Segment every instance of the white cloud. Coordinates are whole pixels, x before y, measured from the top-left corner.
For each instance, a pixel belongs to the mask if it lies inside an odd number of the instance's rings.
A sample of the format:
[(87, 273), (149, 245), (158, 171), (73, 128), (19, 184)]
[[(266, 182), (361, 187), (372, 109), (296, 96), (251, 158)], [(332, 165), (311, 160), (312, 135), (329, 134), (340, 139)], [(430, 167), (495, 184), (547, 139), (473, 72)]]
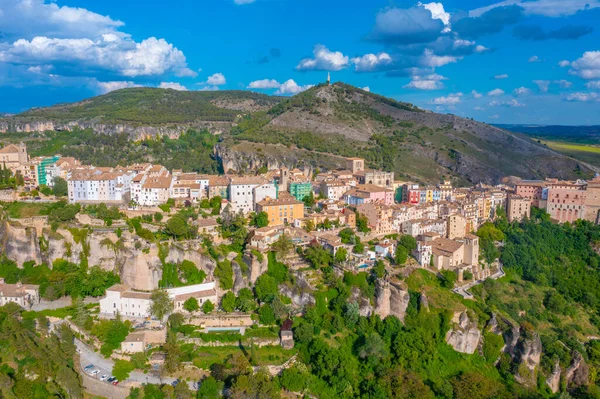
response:
[(209, 76), (206, 82), (209, 85), (218, 86), (226, 84), (226, 80), (224, 75), (221, 73), (216, 73), (210, 76)]
[(492, 90), (487, 93), (488, 96), (490, 96), (494, 97), (504, 95), (505, 92), (501, 89), (497, 88), (497, 89)]
[(509, 78), (509, 75), (507, 74), (499, 74), (501, 75), (496, 75), (495, 74), (494, 79), (499, 80), (501, 80)]
[(495, 100), (491, 101), (488, 105), (491, 107), (505, 106), (506, 107), (523, 107), (526, 105), (519, 102), (519, 101), (515, 99), (510, 99), (512, 100), (504, 101), (499, 101)]
[(438, 74), (432, 74), (424, 76), (413, 76), (412, 80), (406, 85), (402, 87), (407, 88), (422, 90), (438, 90), (444, 88), (443, 80), (447, 80), (447, 78)]
[(319, 44), (314, 47), (313, 52), (314, 58), (303, 58), (296, 67), (297, 70), (315, 70), (338, 71), (345, 68), (349, 65), (349, 57), (338, 51), (333, 52), (323, 45)]
[(159, 86), (159, 88), (168, 89), (172, 89), (180, 91), (187, 91), (188, 89), (184, 86), (176, 82), (161, 82)]
[(581, 10), (587, 10), (600, 7), (600, 0), (541, 0), (533, 1), (511, 0), (506, 0), (494, 4), (476, 9), (469, 12), (469, 17), (477, 17), (490, 10), (502, 6), (518, 5), (523, 8), (526, 14), (531, 15), (540, 15), (548, 17), (559, 17), (572, 15)]
[(131, 81), (109, 81), (107, 82), (95, 82), (100, 92), (100, 93), (104, 94), (116, 90), (133, 87), (140, 87), (142, 86)]
[(234, 0), (234, 3), (237, 5), (241, 5), (250, 4), (255, 2), (255, 0)]
[(457, 104), (461, 102), (461, 97), (464, 95), (461, 93), (454, 93), (452, 94), (447, 95), (449, 96), (435, 98), (429, 102), (429, 104), (438, 105), (453, 105)]
[(281, 87), (281, 84), (277, 81), (273, 79), (261, 79), (263, 80), (259, 80), (250, 82), (247, 88), (252, 89), (277, 89)]
[(187, 67), (186, 59), (183, 53), (163, 39), (149, 38), (139, 43), (135, 43), (129, 39), (122, 39), (112, 35), (105, 35), (100, 39), (95, 41), (87, 38), (75, 39), (62, 39), (39, 36), (31, 40), (19, 39), (0, 52), (0, 61), (19, 64), (60, 63), (69, 63), (83, 66), (88, 69), (101, 69), (114, 72), (129, 77), (159, 75), (172, 72), (179, 76), (195, 76), (196, 74)]
[(588, 80), (600, 78), (600, 51), (588, 51), (583, 54), (583, 56), (570, 64), (572, 68), (570, 71), (571, 74), (576, 75), (584, 79), (588, 79)]
[(473, 98), (477, 99), (482, 97), (482, 94), (476, 91), (477, 90), (472, 90), (471, 94), (473, 97)]
[(364, 86), (366, 87), (362, 87), (362, 91), (363, 90), (367, 92), (370, 92), (371, 91), (369, 86)]
[(479, 106), (475, 106), (477, 107), (474, 107), (474, 110), (478, 111), (482, 111), (486, 109)]
[(451, 17), (450, 13), (446, 12), (442, 3), (438, 3), (434, 2), (425, 4), (419, 2), (418, 5), (423, 7), (431, 12), (433, 19), (437, 19), (443, 22), (445, 27), (443, 31), (446, 32), (450, 31), (450, 21)]
[(355, 57), (350, 60), (355, 66), (355, 70), (358, 72), (365, 72), (377, 70), (380, 66), (388, 65), (393, 61), (390, 55), (384, 52), (377, 54), (366, 54), (360, 57)]
[(218, 91), (220, 90), (218, 86), (210, 86), (206, 85), (208, 86), (204, 86), (197, 90), (202, 91)]
[(514, 90), (514, 94), (519, 96), (531, 94), (531, 90), (528, 88), (522, 86)]
[(475, 52), (480, 53), (489, 51), (489, 48), (485, 48), (487, 47), (481, 45), (477, 45), (475, 49)]
[(558, 84), (561, 88), (566, 89), (570, 88), (572, 86), (572, 82), (565, 80), (556, 80), (552, 83)]
[(32, 73), (39, 74), (45, 74), (50, 73), (48, 72), (52, 70), (55, 68), (51, 65), (39, 65), (35, 66), (27, 67), (27, 71)]
[(532, 56), (528, 59), (529, 64), (530, 63), (542, 62), (541, 61), (541, 59), (536, 55)]
[(277, 90), (275, 94), (281, 95), (292, 94), (296, 94), (306, 90), (314, 86), (315, 85), (307, 85), (301, 86), (296, 83), (293, 79), (289, 79), (281, 85), (279, 89)]
[(443, 66), (450, 63), (454, 63), (461, 59), (461, 57), (447, 56), (439, 56), (434, 54), (432, 50), (428, 49), (425, 49), (421, 60), (423, 65), (434, 68)]
[(585, 86), (589, 89), (600, 89), (600, 80), (598, 81), (592, 81), (585, 84)]
[(567, 60), (562, 60), (557, 64), (561, 67), (565, 67), (570, 66), (571, 63)]
[(591, 93), (577, 92), (571, 94), (566, 97), (567, 101), (586, 102), (596, 101), (600, 101), (600, 96), (596, 93)]
[(538, 87), (538, 89), (542, 92), (547, 92), (549, 88), (549, 86), (551, 82), (547, 80), (534, 80), (533, 83), (535, 83)]

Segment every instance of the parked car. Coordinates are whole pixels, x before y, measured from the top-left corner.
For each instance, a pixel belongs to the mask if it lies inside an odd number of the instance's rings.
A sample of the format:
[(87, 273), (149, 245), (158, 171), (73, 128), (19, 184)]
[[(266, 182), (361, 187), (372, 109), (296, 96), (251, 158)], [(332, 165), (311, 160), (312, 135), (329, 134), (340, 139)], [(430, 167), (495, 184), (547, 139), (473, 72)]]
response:
[(117, 384), (118, 386), (119, 381), (116, 379), (111, 383), (116, 386)]
[(116, 378), (114, 376), (110, 376), (107, 380), (107, 382), (113, 382)]
[(93, 376), (97, 375), (100, 371), (97, 369), (93, 370), (89, 373), (92, 377)]
[(92, 364), (88, 364), (90, 365), (85, 366), (84, 370), (86, 371), (93, 368), (95, 366)]
[(110, 377), (106, 374), (105, 374), (100, 377), (100, 381), (104, 381), (108, 379)]
[(180, 381), (179, 379), (175, 380), (174, 380), (171, 385), (174, 387), (178, 385)]

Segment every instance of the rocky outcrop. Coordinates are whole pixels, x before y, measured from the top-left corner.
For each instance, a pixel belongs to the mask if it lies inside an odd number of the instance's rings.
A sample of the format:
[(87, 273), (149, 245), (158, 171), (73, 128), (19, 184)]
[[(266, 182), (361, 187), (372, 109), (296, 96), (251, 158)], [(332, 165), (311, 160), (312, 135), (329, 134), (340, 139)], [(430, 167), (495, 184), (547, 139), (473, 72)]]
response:
[(0, 222), (0, 253), (4, 255), (9, 259), (21, 266), (26, 262), (32, 261), (38, 264), (42, 262), (42, 258), (37, 233), (35, 227), (26, 227), (21, 225), (17, 222), (10, 222), (5, 220)]
[(373, 313), (374, 309), (369, 298), (364, 297), (360, 291), (359, 287), (353, 287), (351, 291), (351, 296), (350, 294), (349, 302), (354, 302), (358, 304), (359, 308), (359, 315), (365, 317), (369, 317)]
[(576, 351), (573, 351), (572, 356), (572, 360), (570, 365), (565, 371), (565, 376), (564, 376), (566, 384), (569, 389), (573, 389), (581, 386), (588, 385), (589, 381), (589, 376), (590, 372), (588, 366), (580, 352)]
[[(251, 152), (249, 148), (245, 148), (241, 150), (220, 144), (215, 146), (215, 154), (221, 163), (225, 174), (229, 171), (246, 171), (250, 170), (255, 171), (265, 166), (268, 170), (279, 169), (285, 167), (289, 169), (297, 168), (304, 171), (306, 176), (310, 176), (313, 171), (313, 167), (310, 163), (306, 162), (306, 158), (299, 156), (294, 156), (294, 152), (287, 147), (282, 145), (277, 152), (278, 146), (269, 147), (269, 151), (255, 152)], [(342, 158), (340, 158), (337, 167), (341, 165)], [(327, 155), (323, 155), (322, 158), (327, 158)]]
[(562, 371), (560, 366), (560, 362), (557, 358), (554, 365), (552, 373), (550, 374), (546, 380), (546, 383), (550, 389), (553, 393), (557, 393), (558, 392), (560, 388), (561, 376)]
[(422, 311), (429, 311), (429, 304), (427, 296), (426, 297), (425, 293), (421, 293), (419, 297), (419, 310)]
[(471, 321), (466, 311), (464, 312), (456, 313), (453, 320), (454, 324), (453, 328), (446, 333), (446, 342), (454, 348), (457, 352), (473, 354), (479, 345), (482, 335), (479, 329), (476, 321)]
[(514, 376), (516, 381), (528, 387), (534, 387), (537, 382), (537, 370), (541, 360), (542, 348), (541, 337), (535, 332), (530, 331), (521, 335), (515, 354), (515, 360), (518, 365), (517, 374)]
[(306, 279), (303, 273), (296, 272), (292, 275), (294, 283), (292, 284), (283, 284), (279, 286), (279, 293), (290, 298), (292, 301), (292, 307), (301, 308), (308, 305), (314, 305), (316, 301), (313, 294), (314, 289)]
[(266, 254), (262, 254), (262, 258), (250, 250), (246, 250), (243, 255), (243, 262), (247, 265), (249, 273), (249, 280), (253, 285), (257, 279), (261, 274), (265, 273), (268, 269), (268, 260)]
[(247, 287), (247, 281), (244, 277), (240, 266), (237, 262), (237, 261), (234, 260), (230, 263), (232, 264), (233, 276), (233, 292), (237, 295), (240, 290)]
[(386, 279), (378, 279), (376, 284), (375, 295), (375, 313), (379, 315), (382, 319), (390, 315), (398, 317), (403, 322), (410, 299), (410, 293), (398, 282), (392, 282)]

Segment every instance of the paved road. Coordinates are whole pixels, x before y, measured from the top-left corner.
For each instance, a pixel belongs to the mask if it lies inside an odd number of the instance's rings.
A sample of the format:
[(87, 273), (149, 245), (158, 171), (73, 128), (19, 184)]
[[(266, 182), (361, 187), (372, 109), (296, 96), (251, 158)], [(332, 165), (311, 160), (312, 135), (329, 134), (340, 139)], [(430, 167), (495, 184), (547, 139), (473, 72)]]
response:
[[(484, 280), (478, 280), (470, 283), (461, 287), (453, 288), (453, 292), (462, 296), (466, 299), (474, 299), (474, 297), (468, 290), (474, 286), (480, 284), (484, 282)], [(489, 277), (490, 278), (495, 280), (505, 276), (506, 274), (504, 271), (502, 263), (498, 261), (498, 271)]]

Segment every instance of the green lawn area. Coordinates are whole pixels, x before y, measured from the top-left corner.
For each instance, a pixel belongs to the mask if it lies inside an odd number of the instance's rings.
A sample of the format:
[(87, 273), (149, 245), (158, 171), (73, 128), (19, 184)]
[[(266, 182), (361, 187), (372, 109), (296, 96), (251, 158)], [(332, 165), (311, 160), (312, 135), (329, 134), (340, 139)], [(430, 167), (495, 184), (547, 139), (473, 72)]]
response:
[(8, 203), (4, 202), (0, 203), (0, 207), (8, 213), (11, 218), (26, 218), (34, 216), (38, 216), (43, 215), (46, 210), (50, 205), (46, 203), (36, 203), (14, 202)]
[[(194, 352), (193, 364), (202, 369), (208, 369), (212, 364), (224, 361), (229, 356), (239, 352), (245, 352), (248, 356), (251, 351), (250, 345), (243, 348), (236, 346), (224, 346), (222, 347), (197, 347)], [(257, 366), (278, 365), (282, 364), (295, 354), (297, 350), (285, 350), (279, 346), (266, 346), (260, 348), (256, 346), (255, 351), (257, 358)]]

